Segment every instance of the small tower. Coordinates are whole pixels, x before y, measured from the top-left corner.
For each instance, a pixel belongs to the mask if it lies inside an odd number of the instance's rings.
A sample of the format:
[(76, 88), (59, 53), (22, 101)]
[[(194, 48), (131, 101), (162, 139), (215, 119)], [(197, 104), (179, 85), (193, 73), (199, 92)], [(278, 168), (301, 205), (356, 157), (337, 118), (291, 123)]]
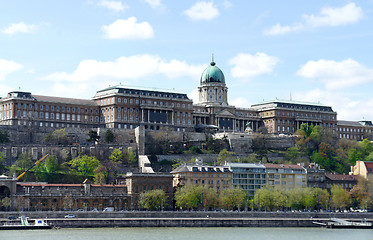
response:
[(228, 106), (227, 95), (228, 88), (226, 87), (224, 74), (216, 65), (213, 58), (210, 66), (206, 68), (202, 74), (200, 81), (200, 86), (198, 87), (199, 95), (199, 104), (206, 105), (224, 106)]

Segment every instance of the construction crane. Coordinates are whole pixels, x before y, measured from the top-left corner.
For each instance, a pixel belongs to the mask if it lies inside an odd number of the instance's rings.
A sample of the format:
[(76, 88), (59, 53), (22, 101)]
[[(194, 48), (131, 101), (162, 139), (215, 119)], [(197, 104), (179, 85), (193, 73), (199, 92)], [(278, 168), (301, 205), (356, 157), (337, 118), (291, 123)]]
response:
[(45, 159), (49, 154), (46, 155), (34, 163), (34, 165), (33, 165), (24, 172), (17, 177), (17, 181), (18, 180), (23, 176), (30, 170)]

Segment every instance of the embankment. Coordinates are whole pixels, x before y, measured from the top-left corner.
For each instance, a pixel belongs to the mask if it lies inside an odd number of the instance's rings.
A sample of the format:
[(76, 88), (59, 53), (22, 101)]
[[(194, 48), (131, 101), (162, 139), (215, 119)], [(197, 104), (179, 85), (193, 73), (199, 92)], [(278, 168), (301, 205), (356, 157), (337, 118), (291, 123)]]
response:
[[(14, 212), (0, 212), (0, 222), (10, 221), (6, 218), (10, 216), (17, 217), (21, 215), (28, 216), (30, 220), (36, 218), (42, 218), (47, 219), (48, 223), (57, 227), (81, 228), (104, 227), (319, 227), (312, 222), (327, 222), (331, 217), (335, 217), (352, 221), (359, 221), (364, 218), (369, 222), (373, 222), (373, 213), (299, 213), (277, 212), (149, 212), (136, 211), (132, 212), (112, 212), (108, 213), (98, 212), (24, 212), (20, 213)], [(76, 218), (63, 218), (68, 214), (74, 214)]]

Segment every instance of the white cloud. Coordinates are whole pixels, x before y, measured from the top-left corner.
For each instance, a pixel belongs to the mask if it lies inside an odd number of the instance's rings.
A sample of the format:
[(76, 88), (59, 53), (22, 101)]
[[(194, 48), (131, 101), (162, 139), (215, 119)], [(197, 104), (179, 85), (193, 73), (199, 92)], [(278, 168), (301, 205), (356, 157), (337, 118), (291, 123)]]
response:
[(239, 97), (230, 101), (230, 105), (231, 105), (241, 108), (249, 108), (250, 106), (250, 105), (247, 99), (246, 99), (242, 97)]
[(279, 23), (265, 30), (263, 34), (270, 35), (277, 35), (286, 34), (290, 32), (294, 32), (311, 28), (326, 27), (331, 27), (344, 25), (351, 24), (355, 23), (363, 18), (363, 10), (354, 3), (349, 3), (342, 7), (338, 8), (326, 7), (321, 9), (319, 15), (302, 15), (303, 21), (299, 22), (293, 24), (284, 26)]
[(0, 80), (6, 79), (5, 78), (6, 76), (10, 74), (23, 68), (24, 67), (20, 64), (13, 61), (6, 60), (2, 59), (0, 59)]
[(304, 26), (302, 24), (298, 23), (295, 24), (291, 26), (283, 26), (279, 23), (277, 23), (277, 24), (268, 29), (264, 31), (265, 35), (281, 35), (286, 34), (290, 32), (294, 32), (299, 30), (304, 29)]
[(199, 93), (197, 88), (196, 87), (193, 91), (188, 94), (189, 100), (190, 98), (193, 102), (195, 104), (199, 102)]
[(161, 7), (162, 5), (162, 4), (161, 0), (145, 0), (145, 2), (151, 6), (153, 8)]
[(311, 15), (304, 15), (303, 17), (306, 23), (306, 25), (314, 27), (333, 26), (337, 26), (355, 23), (360, 20), (363, 16), (363, 12), (361, 8), (355, 5), (355, 3), (350, 3), (340, 8), (334, 8), (328, 7), (321, 9), (319, 16)]
[(96, 4), (99, 6), (105, 7), (113, 11), (118, 12), (122, 12), (129, 8), (129, 6), (119, 1), (112, 1), (106, 0), (102, 0)]
[(231, 1), (227, 0), (224, 0), (223, 4), (224, 8), (228, 8), (232, 7), (232, 5)]
[(131, 17), (127, 19), (119, 19), (109, 25), (101, 27), (105, 34), (105, 38), (114, 39), (148, 39), (153, 37), (154, 36), (154, 32), (152, 27), (148, 22), (144, 22), (138, 23), (136, 17)]
[(185, 11), (184, 12), (187, 16), (193, 20), (211, 20), (215, 18), (219, 15), (219, 11), (217, 7), (212, 3), (214, 2), (207, 2), (202, 1), (195, 3), (193, 6)]
[(0, 96), (6, 96), (7, 94), (8, 93), (15, 89), (13, 89), (10, 87), (9, 86), (0, 84)]
[(363, 118), (370, 120), (373, 120), (373, 112), (370, 110), (373, 109), (373, 98), (365, 99), (354, 100), (344, 94), (346, 93), (318, 89), (314, 89), (306, 92), (297, 92), (293, 94), (293, 100), (299, 100), (309, 102), (318, 102), (325, 105), (331, 106), (333, 110), (338, 113), (337, 120), (348, 120), (355, 121), (360, 120)]
[(22, 33), (33, 33), (40, 27), (36, 25), (28, 25), (23, 22), (19, 22), (21, 23), (11, 23), (9, 26), (2, 30), (2, 33), (10, 36), (15, 34)]
[(306, 78), (318, 80), (324, 83), (327, 89), (341, 89), (360, 85), (366, 83), (373, 82), (373, 69), (367, 67), (351, 59), (347, 59), (339, 62), (332, 60), (326, 60), (322, 59), (317, 61), (309, 61), (304, 65), (300, 69), (296, 74)]
[(203, 70), (203, 66), (189, 65), (185, 62), (176, 60), (167, 61), (157, 56), (149, 55), (143, 54), (145, 55), (138, 55), (127, 57), (121, 57), (113, 61), (104, 62), (95, 60), (84, 60), (80, 63), (75, 71), (71, 73), (61, 72), (53, 73), (43, 78), (47, 80), (77, 82), (81, 83), (88, 82), (102, 82), (102, 80), (108, 81), (123, 80), (133, 81), (140, 78), (151, 77), (157, 74), (161, 74), (171, 79), (174, 78), (186, 76), (190, 76), (197, 80)]
[(231, 72), (232, 77), (246, 80), (254, 77), (259, 75), (271, 73), (276, 65), (280, 60), (276, 57), (267, 55), (267, 54), (258, 52), (254, 55), (241, 53), (230, 59), (229, 64), (233, 66)]

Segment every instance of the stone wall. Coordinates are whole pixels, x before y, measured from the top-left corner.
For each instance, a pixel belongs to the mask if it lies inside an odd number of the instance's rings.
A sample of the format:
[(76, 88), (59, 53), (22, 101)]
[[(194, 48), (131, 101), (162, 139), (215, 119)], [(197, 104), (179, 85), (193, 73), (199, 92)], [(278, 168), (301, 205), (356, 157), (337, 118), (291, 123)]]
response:
[(95, 156), (97, 159), (102, 160), (107, 159), (111, 154), (114, 148), (117, 148), (123, 150), (127, 149), (129, 146), (136, 150), (136, 143), (125, 145), (113, 145), (115, 144), (107, 145), (87, 145), (57, 146), (35, 145), (0, 145), (0, 152), (3, 153), (6, 160), (6, 165), (11, 166), (17, 159), (22, 153), (29, 153), (34, 161), (38, 160), (47, 154), (57, 156), (57, 159), (63, 159), (63, 155), (69, 154), (69, 157), (74, 158), (80, 154), (84, 155)]
[(293, 136), (285, 136), (268, 135), (265, 139), (265, 148), (279, 150), (286, 150), (287, 148), (294, 147), (295, 145), (295, 140)]
[[(101, 138), (101, 142), (103, 141), (104, 135), (107, 130), (113, 131), (115, 137), (113, 144), (125, 144), (136, 143), (135, 129), (99, 128), (93, 128), (95, 129), (87, 128), (69, 128), (64, 128), (70, 139), (72, 143), (87, 144), (88, 134), (90, 130), (96, 130)], [(10, 143), (18, 145), (19, 144), (45, 144), (44, 138), (49, 132), (53, 132), (57, 128), (45, 127), (39, 127), (17, 126), (8, 126), (0, 125), (0, 130), (4, 130), (8, 131), (10, 139)]]

